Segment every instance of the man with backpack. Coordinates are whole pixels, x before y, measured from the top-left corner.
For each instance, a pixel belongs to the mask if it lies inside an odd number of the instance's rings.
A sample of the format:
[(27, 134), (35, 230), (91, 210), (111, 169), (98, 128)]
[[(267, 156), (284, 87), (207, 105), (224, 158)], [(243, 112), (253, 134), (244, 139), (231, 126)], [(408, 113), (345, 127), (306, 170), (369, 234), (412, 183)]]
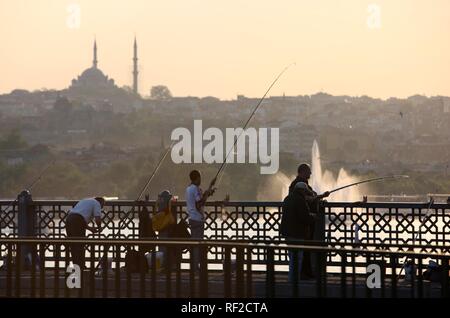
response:
[[(283, 202), (281, 223), (280, 228), (281, 235), (288, 240), (305, 240), (309, 239), (311, 229), (314, 224), (315, 220), (314, 214), (311, 213), (308, 203), (308, 201), (314, 195), (309, 189), (307, 184), (303, 182), (298, 182), (293, 188)], [(305, 271), (303, 264), (304, 252), (297, 250), (289, 250), (289, 281), (292, 282), (295, 276)], [(297, 254), (297, 266), (298, 272), (294, 273), (294, 266), (295, 254)], [(308, 278), (312, 275), (308, 273), (298, 278)]]
[[(330, 195), (328, 191), (321, 194), (317, 194), (308, 183), (312, 173), (310, 165), (306, 163), (303, 163), (298, 166), (297, 172), (297, 176), (290, 185), (289, 190), (289, 194), (293, 191), (297, 183), (301, 182), (305, 183), (310, 193), (307, 197), (307, 203), (310, 213), (320, 214), (320, 200), (324, 199)], [(311, 254), (309, 251), (305, 251), (303, 255), (303, 275), (306, 278), (313, 278), (314, 276), (313, 270), (311, 264)], [(320, 229), (320, 224), (312, 223), (308, 231), (308, 237), (305, 237), (305, 240), (313, 240), (315, 236), (316, 238), (321, 236), (321, 232), (314, 233), (318, 226)]]

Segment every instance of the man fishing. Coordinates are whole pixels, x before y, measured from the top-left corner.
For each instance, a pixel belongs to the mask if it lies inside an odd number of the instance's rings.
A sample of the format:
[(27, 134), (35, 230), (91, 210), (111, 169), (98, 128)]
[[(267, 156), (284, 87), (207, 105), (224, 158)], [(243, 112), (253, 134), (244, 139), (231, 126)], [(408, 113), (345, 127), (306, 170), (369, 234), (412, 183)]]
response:
[[(203, 239), (204, 233), (204, 223), (205, 219), (204, 212), (204, 206), (208, 198), (214, 194), (215, 188), (213, 188), (216, 181), (216, 176), (211, 182), (207, 190), (203, 192), (200, 187), (201, 181), (201, 173), (197, 170), (192, 170), (189, 175), (191, 183), (186, 189), (185, 197), (188, 215), (189, 215), (189, 223), (191, 231), (191, 237), (195, 239)], [(197, 247), (194, 251), (193, 256), (194, 271), (198, 271), (199, 259), (199, 250)]]
[[(84, 238), (86, 235), (86, 229), (94, 233), (101, 231), (101, 211), (105, 203), (105, 199), (101, 197), (96, 197), (94, 198), (88, 198), (81, 200), (69, 211), (66, 222), (66, 230), (68, 238)], [(70, 245), (70, 250), (72, 258), (72, 262), (80, 267), (80, 269), (84, 269), (85, 265), (84, 258), (84, 245), (76, 243)], [(89, 225), (94, 220), (97, 227)]]
[[(327, 191), (322, 194), (318, 195), (312, 188), (308, 183), (308, 181), (311, 175), (311, 168), (307, 163), (303, 163), (299, 165), (297, 170), (298, 174), (295, 180), (291, 184), (289, 188), (289, 195), (293, 192), (297, 184), (301, 183), (305, 184), (308, 191), (309, 195), (305, 197), (308, 209), (308, 214), (309, 212), (317, 214), (319, 210), (319, 201), (324, 198), (328, 197), (330, 193)], [(301, 265), (302, 273), (302, 278), (313, 278), (314, 276), (311, 266), (311, 257), (309, 252), (304, 252), (302, 259), (302, 267)], [(315, 221), (308, 224), (307, 229), (303, 238), (301, 239), (308, 240), (313, 240), (314, 236)], [(297, 209), (302, 209), (305, 208), (301, 206)]]
[[(282, 236), (289, 240), (305, 240), (309, 238), (311, 227), (315, 221), (315, 216), (311, 212), (308, 203), (309, 198), (313, 196), (313, 194), (309, 189), (307, 184), (303, 182), (298, 182), (283, 202), (283, 210), (280, 228)], [(299, 279), (309, 278), (311, 274), (307, 275), (303, 274), (303, 261), (304, 251), (298, 251), (297, 258), (297, 273), (295, 273), (294, 268), (295, 264), (294, 255), (298, 250), (289, 250), (289, 281), (293, 283), (294, 275), (301, 273)]]
[(297, 172), (297, 176), (294, 180), (289, 187), (289, 193), (292, 192), (298, 182), (303, 182), (307, 185), (308, 189), (312, 192), (316, 200), (319, 199), (319, 200), (325, 198), (329, 196), (330, 192), (327, 191), (320, 195), (317, 195), (317, 194), (308, 183), (308, 181), (312, 173), (309, 164), (305, 163), (303, 163), (298, 166)]

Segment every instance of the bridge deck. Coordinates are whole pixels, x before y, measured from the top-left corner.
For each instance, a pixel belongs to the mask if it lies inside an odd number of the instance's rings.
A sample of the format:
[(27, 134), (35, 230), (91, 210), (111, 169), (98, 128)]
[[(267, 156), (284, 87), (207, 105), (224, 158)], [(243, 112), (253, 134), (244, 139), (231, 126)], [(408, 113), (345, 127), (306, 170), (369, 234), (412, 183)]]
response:
[[(182, 271), (177, 285), (176, 274), (172, 274), (169, 292), (165, 273), (158, 271), (154, 284), (156, 288), (153, 293), (151, 274), (146, 274), (143, 284), (139, 274), (131, 274), (128, 285), (126, 272), (121, 272), (119, 282), (119, 296), (116, 288), (117, 281), (114, 272), (109, 273), (105, 283), (103, 277), (94, 277), (95, 290), (91, 290), (91, 279), (88, 271), (83, 284), (83, 293), (81, 297), (156, 297), (160, 298), (175, 297), (192, 297), (189, 272)], [(45, 274), (43, 297), (80, 297), (79, 289), (65, 289), (65, 271), (59, 271), (58, 292), (55, 288), (55, 270), (48, 270)], [(357, 277), (353, 286), (352, 276), (347, 276), (345, 293), (347, 297), (392, 297), (390, 284), (385, 286), (384, 292), (380, 289), (373, 289), (369, 291), (366, 286), (364, 277)], [(224, 273), (216, 271), (208, 271), (208, 297), (224, 297), (225, 293)], [(292, 297), (293, 287), (287, 280), (287, 273), (276, 273), (273, 291), (276, 297), (284, 298)], [(266, 273), (253, 273), (252, 278), (252, 287), (251, 296), (258, 298), (267, 297)], [(326, 280), (326, 291), (324, 288), (325, 297), (344, 297), (341, 282), (341, 277), (329, 274)], [(317, 280), (300, 280), (298, 287), (298, 297), (317, 297)], [(0, 274), (0, 297), (16, 296), (16, 282), (14, 272), (11, 278), (9, 294), (7, 288), (7, 275), (3, 270)], [(30, 272), (23, 272), (20, 276), (20, 297), (32, 297), (32, 277)], [(440, 284), (423, 281), (423, 297), (441, 297), (441, 291)], [(411, 284), (401, 280), (397, 283), (397, 297), (413, 297)], [(234, 273), (231, 278), (231, 296), (236, 297), (237, 293), (236, 278)], [(35, 296), (40, 298), (40, 275), (36, 272), (35, 283)], [(199, 297), (199, 277), (196, 276), (194, 282), (195, 297)], [(418, 287), (415, 283), (414, 290), (414, 297), (418, 297)], [(246, 295), (246, 279), (242, 284), (244, 290), (241, 294)], [(145, 291), (140, 290), (144, 284)]]

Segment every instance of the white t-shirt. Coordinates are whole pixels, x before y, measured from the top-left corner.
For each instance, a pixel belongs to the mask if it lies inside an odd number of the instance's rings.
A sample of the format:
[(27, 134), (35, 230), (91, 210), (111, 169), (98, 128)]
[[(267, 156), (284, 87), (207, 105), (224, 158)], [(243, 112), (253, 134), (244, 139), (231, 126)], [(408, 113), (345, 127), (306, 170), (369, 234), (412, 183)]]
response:
[(77, 214), (82, 215), (88, 225), (91, 222), (94, 217), (101, 217), (101, 206), (99, 202), (93, 198), (89, 198), (81, 200), (69, 211), (69, 214)]
[(196, 203), (200, 201), (202, 197), (202, 193), (201, 189), (197, 186), (193, 184), (191, 184), (187, 187), (186, 192), (186, 202), (187, 210), (190, 220), (198, 221), (202, 221), (204, 220), (203, 211), (203, 206), (199, 211), (196, 206)]

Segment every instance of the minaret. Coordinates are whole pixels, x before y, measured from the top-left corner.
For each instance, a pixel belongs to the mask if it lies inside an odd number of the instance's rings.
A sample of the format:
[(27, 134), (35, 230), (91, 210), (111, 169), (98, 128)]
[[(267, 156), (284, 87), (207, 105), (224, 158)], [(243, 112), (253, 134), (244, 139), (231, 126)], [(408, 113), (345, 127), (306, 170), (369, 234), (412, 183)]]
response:
[(136, 94), (138, 94), (138, 66), (137, 47), (137, 43), (136, 38), (135, 36), (134, 42), (134, 46), (133, 65), (133, 92)]
[(93, 68), (95, 68), (96, 70), (98, 61), (97, 58), (97, 51), (96, 38), (94, 41), (93, 56)]

